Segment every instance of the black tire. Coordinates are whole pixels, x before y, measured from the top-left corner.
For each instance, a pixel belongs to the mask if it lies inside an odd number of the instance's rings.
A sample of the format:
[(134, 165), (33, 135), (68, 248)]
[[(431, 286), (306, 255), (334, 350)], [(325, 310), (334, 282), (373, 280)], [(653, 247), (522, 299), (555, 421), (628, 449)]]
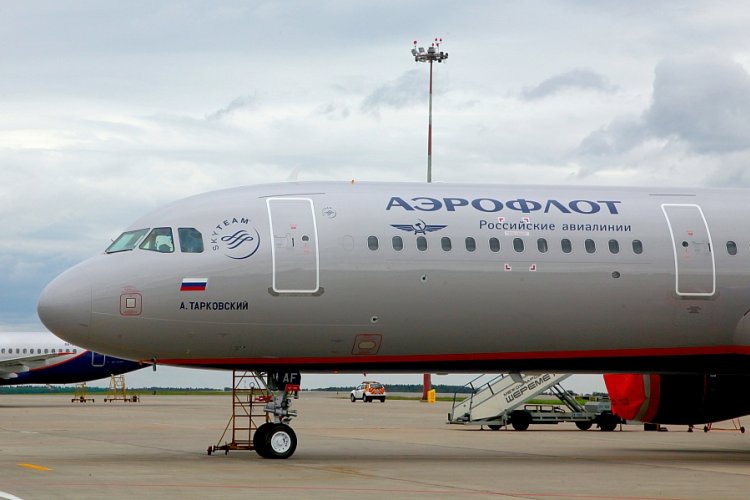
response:
[(579, 430), (586, 431), (588, 430), (592, 427), (593, 423), (592, 421), (579, 421), (574, 423)]
[(354, 403), (356, 402), (356, 399), (353, 393), (352, 395), (351, 393), (350, 398), (351, 402)]
[(490, 425), (489, 423), (488, 428), (494, 431), (497, 431), (501, 429), (502, 427), (501, 425), (491, 424)]
[(253, 435), (253, 445), (254, 449), (258, 455), (264, 458), (269, 458), (267, 455), (267, 444), (266, 435), (268, 432), (275, 424), (268, 422), (258, 427)]
[(292, 456), (296, 449), (297, 445), (297, 439), (296, 434), (290, 426), (280, 423), (278, 424), (272, 424), (272, 426), (264, 435), (264, 447), (266, 454), (263, 458), (276, 459), (286, 459)]
[(612, 414), (605, 413), (600, 416), (598, 424), (601, 431), (606, 432), (610, 432), (614, 431), (619, 423), (619, 418)]
[(511, 413), (510, 419), (512, 427), (517, 431), (526, 431), (531, 423), (532, 418), (530, 413), (524, 410), (516, 410)]
[(363, 396), (363, 402), (367, 403), (371, 402), (371, 397), (370, 399), (367, 395)]
[(381, 397), (380, 400), (381, 403), (384, 403), (386, 399), (385, 397)]

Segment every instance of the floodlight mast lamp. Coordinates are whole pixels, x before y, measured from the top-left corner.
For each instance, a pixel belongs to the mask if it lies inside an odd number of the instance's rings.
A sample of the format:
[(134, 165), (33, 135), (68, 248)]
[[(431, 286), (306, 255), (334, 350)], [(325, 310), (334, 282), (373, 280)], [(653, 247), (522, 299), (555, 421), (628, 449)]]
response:
[(415, 59), (415, 62), (428, 62), (430, 67), (429, 90), (429, 110), (428, 133), (428, 159), (427, 182), (431, 184), (432, 178), (431, 158), (432, 156), (432, 100), (433, 62), (441, 63), (448, 58), (448, 53), (439, 50), (443, 38), (435, 38), (433, 43), (426, 50), (422, 47), (417, 48), (417, 42), (415, 39), (411, 52)]

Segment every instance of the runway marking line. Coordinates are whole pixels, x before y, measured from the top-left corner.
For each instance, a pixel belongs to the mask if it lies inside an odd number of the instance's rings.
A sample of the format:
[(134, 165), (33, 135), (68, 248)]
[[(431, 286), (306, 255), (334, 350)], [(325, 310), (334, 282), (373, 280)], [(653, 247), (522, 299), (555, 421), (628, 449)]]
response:
[(52, 469), (50, 468), (38, 465), (25, 463), (20, 463), (16, 465), (18, 466), (40, 471), (51, 471)]

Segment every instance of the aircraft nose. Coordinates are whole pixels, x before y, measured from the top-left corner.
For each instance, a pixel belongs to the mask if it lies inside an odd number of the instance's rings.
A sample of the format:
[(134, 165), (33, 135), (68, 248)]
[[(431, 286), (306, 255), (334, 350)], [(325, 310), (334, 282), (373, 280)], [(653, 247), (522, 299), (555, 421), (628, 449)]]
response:
[(50, 282), (40, 295), (37, 308), (38, 315), (44, 325), (56, 335), (71, 343), (84, 346), (90, 335), (92, 300), (91, 286), (84, 272), (79, 268), (74, 268), (65, 272)]

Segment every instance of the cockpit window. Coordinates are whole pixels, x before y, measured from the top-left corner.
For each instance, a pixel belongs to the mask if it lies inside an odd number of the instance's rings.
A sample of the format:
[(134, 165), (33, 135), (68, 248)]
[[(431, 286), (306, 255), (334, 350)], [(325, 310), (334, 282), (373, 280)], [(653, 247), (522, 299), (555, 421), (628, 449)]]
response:
[(148, 235), (141, 244), (139, 248), (150, 251), (154, 251), (162, 253), (170, 253), (174, 252), (174, 243), (172, 235), (172, 229), (168, 227), (164, 227), (160, 228), (154, 228)]
[(148, 232), (148, 228), (142, 229), (124, 232), (106, 249), (105, 253), (112, 253), (132, 250), (143, 236)]
[(201, 232), (194, 228), (178, 228), (178, 233), (180, 244), (180, 248), (183, 253), (202, 253), (204, 250), (204, 245)]

